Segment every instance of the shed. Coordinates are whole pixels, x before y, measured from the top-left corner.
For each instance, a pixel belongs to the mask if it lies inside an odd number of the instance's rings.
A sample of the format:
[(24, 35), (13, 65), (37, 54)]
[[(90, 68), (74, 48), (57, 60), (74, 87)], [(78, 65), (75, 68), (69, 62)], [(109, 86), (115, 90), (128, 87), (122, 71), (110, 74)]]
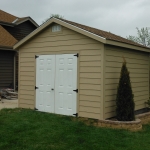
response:
[(97, 119), (106, 119), (115, 116), (115, 109), (116, 105), (115, 102), (118, 82), (119, 82), (120, 73), (123, 60), (122, 56), (126, 57), (127, 65), (129, 70), (134, 94), (135, 110), (140, 110), (145, 108), (145, 103), (149, 97), (149, 55), (150, 49), (148, 48), (111, 33), (62, 19), (55, 18), (51, 18), (37, 29), (15, 45), (14, 49), (19, 51), (19, 107), (35, 109), (40, 111), (66, 115), (77, 115), (81, 117), (85, 117)]

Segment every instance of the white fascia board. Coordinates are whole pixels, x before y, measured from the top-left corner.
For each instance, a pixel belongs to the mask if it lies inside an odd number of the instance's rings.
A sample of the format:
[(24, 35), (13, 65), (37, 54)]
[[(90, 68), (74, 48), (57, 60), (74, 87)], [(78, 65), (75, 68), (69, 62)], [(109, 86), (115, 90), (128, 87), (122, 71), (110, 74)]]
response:
[(18, 21), (18, 18), (16, 19), (11, 23), (16, 23), (14, 22)]
[(78, 29), (87, 33), (95, 36), (103, 39), (104, 40), (105, 40), (107, 39), (103, 37), (88, 31), (80, 28), (71, 24), (68, 23), (64, 21), (60, 20), (56, 18), (53, 19), (55, 19), (69, 25), (73, 27)]
[(29, 17), (15, 24), (18, 25), (26, 21), (29, 21), (33, 23), (31, 24), (33, 24), (37, 27), (39, 27), (39, 25)]

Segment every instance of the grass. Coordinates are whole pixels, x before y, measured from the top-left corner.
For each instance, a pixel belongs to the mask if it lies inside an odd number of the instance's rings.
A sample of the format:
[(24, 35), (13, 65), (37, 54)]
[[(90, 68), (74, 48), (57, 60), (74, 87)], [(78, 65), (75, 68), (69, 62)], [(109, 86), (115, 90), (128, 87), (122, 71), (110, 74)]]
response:
[(103, 128), (99, 128), (92, 126), (88, 126), (81, 122), (76, 119), (72, 119), (72, 117), (63, 116), (59, 115), (52, 114), (39, 112), (31, 110), (23, 109), (4, 109), (0, 111), (0, 150), (150, 150), (150, 124), (144, 126), (142, 131), (134, 132), (123, 130), (118, 130)]

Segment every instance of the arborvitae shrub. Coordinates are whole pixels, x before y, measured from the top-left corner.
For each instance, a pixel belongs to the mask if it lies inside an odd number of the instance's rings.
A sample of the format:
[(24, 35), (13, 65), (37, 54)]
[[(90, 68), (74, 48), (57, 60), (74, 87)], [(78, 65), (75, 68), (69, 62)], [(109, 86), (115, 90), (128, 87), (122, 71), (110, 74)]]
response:
[(130, 79), (129, 72), (126, 66), (126, 62), (124, 58), (124, 61), (122, 65), (120, 77), (119, 83), (117, 91), (116, 104), (117, 108), (116, 106), (116, 114), (117, 120), (122, 121), (133, 121), (135, 119), (134, 110), (135, 105), (134, 102), (134, 96), (132, 90)]

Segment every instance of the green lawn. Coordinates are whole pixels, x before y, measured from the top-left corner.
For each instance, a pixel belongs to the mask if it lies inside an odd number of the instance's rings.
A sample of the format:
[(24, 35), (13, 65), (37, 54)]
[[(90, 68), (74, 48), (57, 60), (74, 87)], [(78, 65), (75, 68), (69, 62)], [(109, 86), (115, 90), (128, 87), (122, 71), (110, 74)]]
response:
[(73, 121), (72, 117), (69, 117), (52, 114), (33, 111), (34, 110), (16, 109), (4, 109), (0, 111), (0, 150), (150, 150), (150, 124), (143, 127), (143, 130), (138, 132), (132, 132), (124, 130), (116, 130), (104, 128), (99, 128), (91, 126), (88, 126), (81, 122), (76, 120)]

